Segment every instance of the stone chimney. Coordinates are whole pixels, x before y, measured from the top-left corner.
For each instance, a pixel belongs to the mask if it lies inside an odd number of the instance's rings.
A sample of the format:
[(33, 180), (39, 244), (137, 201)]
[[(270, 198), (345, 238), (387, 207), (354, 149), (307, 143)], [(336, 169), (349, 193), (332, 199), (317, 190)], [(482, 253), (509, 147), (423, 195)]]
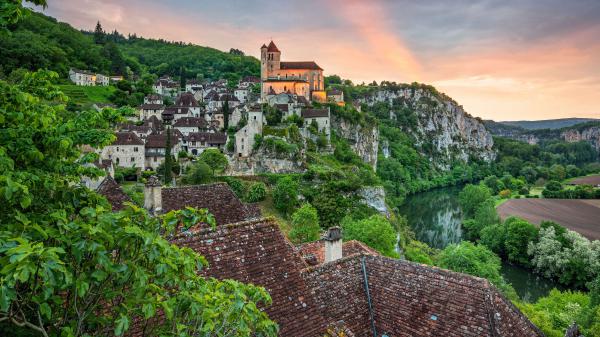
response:
[(325, 244), (325, 263), (333, 261), (342, 258), (342, 232), (340, 227), (335, 226), (329, 228), (324, 238)]
[(160, 181), (156, 175), (154, 175), (149, 177), (145, 185), (144, 192), (144, 207), (152, 213), (159, 213), (162, 209), (162, 202), (161, 185)]

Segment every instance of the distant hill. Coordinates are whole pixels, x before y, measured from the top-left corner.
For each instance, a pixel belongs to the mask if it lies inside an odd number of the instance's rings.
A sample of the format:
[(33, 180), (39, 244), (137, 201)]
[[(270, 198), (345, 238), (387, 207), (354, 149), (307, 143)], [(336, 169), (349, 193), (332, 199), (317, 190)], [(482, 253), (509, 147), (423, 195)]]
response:
[(187, 43), (142, 38), (134, 35), (126, 37), (117, 32), (106, 33), (101, 43), (95, 43), (93, 33), (80, 31), (65, 23), (59, 22), (53, 18), (37, 12), (32, 12), (17, 24), (9, 25), (10, 34), (0, 34), (0, 77), (7, 76), (16, 69), (36, 70), (42, 68), (58, 72), (62, 78), (66, 78), (69, 68), (77, 68), (97, 72), (123, 75), (134, 74), (138, 75), (147, 74), (180, 76), (182, 72), (186, 78), (228, 79), (235, 80), (245, 76), (258, 76), (260, 72), (260, 63), (256, 58), (222, 51), (212, 48), (199, 46)]
[(596, 121), (600, 121), (600, 119), (586, 118), (564, 118), (560, 119), (538, 120), (529, 121), (527, 120), (517, 121), (509, 121), (495, 122), (501, 124), (518, 127), (529, 130), (550, 129), (559, 129), (572, 126), (578, 124)]

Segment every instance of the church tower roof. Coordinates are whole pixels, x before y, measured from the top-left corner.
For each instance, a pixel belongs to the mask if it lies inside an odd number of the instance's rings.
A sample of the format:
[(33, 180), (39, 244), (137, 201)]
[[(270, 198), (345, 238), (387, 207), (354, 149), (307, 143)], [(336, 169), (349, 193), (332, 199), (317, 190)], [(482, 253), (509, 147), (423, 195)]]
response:
[(268, 50), (266, 51), (271, 52), (280, 52), (280, 51), (274, 43), (272, 40), (268, 46)]
[(264, 44), (263, 44), (260, 49), (264, 49), (268, 47)]

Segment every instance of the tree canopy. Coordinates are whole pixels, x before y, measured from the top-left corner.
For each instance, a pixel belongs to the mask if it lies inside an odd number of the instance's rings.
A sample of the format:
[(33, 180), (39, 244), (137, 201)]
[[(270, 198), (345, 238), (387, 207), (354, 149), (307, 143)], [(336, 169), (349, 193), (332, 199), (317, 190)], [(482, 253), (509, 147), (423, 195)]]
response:
[(4, 206), (0, 210), (0, 299), (0, 333), (27, 336), (34, 334), (45, 336), (89, 336), (122, 335), (137, 323), (136, 328), (145, 329), (146, 335), (183, 336), (202, 334), (217, 336), (276, 336), (277, 327), (258, 306), (270, 305), (270, 297), (263, 288), (232, 281), (224, 281), (203, 277), (199, 273), (207, 264), (205, 259), (190, 249), (174, 246), (165, 238), (199, 222), (214, 224), (214, 218), (205, 210), (186, 209), (151, 218), (145, 210), (129, 204), (124, 211), (113, 213), (105, 199), (79, 184), (81, 176), (98, 177), (102, 172), (89, 163), (97, 159), (95, 152), (81, 152), (85, 148), (103, 146), (113, 141), (112, 125), (122, 120), (119, 112), (112, 109), (71, 113), (65, 109), (66, 98), (52, 83), (59, 75), (46, 71), (26, 74), (21, 82), (13, 85), (0, 80), (0, 200)]

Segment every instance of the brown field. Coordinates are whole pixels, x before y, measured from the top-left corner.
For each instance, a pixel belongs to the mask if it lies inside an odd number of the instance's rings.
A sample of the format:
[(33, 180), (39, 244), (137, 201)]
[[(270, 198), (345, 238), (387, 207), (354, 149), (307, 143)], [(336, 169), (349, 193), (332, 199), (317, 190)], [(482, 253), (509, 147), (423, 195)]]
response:
[(544, 220), (551, 220), (581, 234), (589, 239), (596, 240), (600, 240), (600, 200), (551, 199), (511, 199), (500, 205), (497, 209), (502, 219), (512, 216), (516, 216), (524, 219), (532, 223), (537, 224)]
[(587, 176), (574, 179), (568, 182), (568, 184), (573, 185), (586, 185), (599, 186), (600, 184), (600, 175), (589, 175), (591, 176)]

